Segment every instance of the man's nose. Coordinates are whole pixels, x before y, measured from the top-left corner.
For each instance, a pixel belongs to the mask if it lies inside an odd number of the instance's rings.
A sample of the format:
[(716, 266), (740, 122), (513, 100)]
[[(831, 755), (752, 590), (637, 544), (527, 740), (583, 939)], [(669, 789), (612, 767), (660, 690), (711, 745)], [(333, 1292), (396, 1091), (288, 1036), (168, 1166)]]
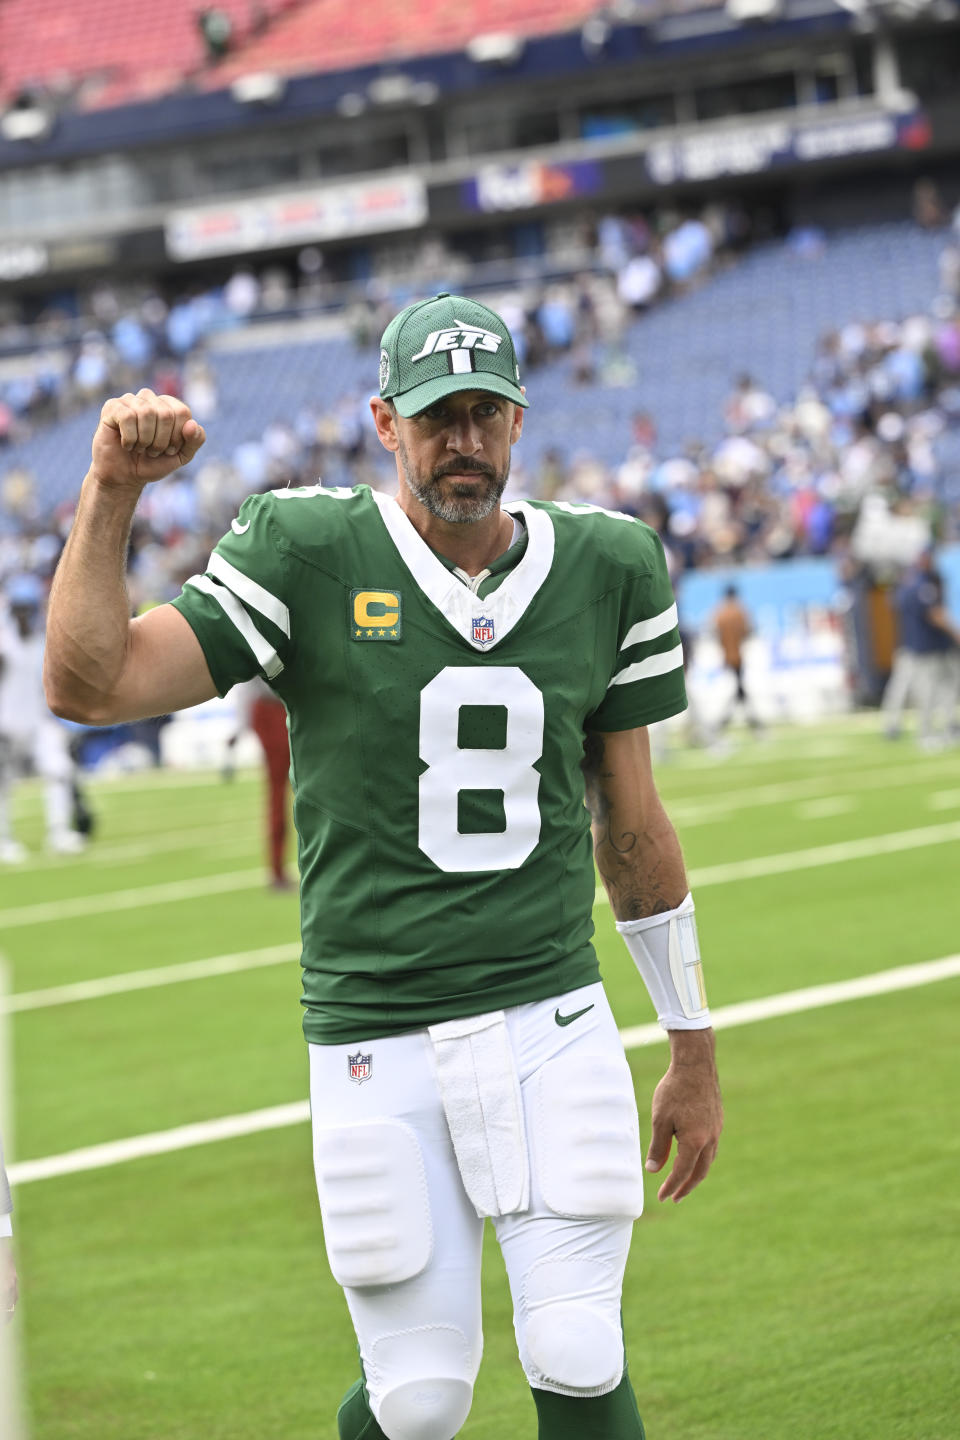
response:
[(447, 448), (466, 456), (475, 455), (482, 447), (482, 436), (480, 428), (470, 415), (455, 418), (448, 430)]

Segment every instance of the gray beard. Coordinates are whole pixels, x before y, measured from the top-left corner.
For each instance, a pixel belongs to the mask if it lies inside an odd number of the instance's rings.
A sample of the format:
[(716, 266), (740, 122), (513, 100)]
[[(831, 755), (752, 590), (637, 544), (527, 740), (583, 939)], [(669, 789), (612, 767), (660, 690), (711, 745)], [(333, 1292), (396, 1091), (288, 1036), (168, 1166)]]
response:
[(458, 524), (473, 523), (485, 519), (496, 510), (509, 478), (509, 468), (502, 476), (483, 474), (483, 489), (478, 493), (476, 487), (465, 488), (460, 493), (454, 481), (452, 490), (445, 494), (440, 489), (445, 477), (434, 475), (427, 480), (418, 479), (412, 472), (405, 449), (399, 451), (405, 481), (411, 492), (430, 514), (448, 523)]

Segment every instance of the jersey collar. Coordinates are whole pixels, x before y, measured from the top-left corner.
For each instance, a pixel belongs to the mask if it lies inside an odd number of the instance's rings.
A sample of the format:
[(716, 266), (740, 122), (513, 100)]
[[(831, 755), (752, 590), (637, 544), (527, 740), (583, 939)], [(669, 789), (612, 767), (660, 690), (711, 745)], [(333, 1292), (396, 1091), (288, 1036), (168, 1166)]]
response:
[[(380, 492), (372, 492), (392, 541), (419, 588), (463, 640), (475, 650), (487, 652), (503, 640), (525, 613), (548, 576), (552, 563), (555, 545), (553, 525), (547, 512), (533, 507), (524, 502), (513, 502), (503, 508), (511, 515), (523, 515), (529, 537), (524, 555), (495, 591), (482, 600), (448, 570), (422, 538), (395, 499)], [(476, 625), (481, 617), (492, 621), (492, 625)]]

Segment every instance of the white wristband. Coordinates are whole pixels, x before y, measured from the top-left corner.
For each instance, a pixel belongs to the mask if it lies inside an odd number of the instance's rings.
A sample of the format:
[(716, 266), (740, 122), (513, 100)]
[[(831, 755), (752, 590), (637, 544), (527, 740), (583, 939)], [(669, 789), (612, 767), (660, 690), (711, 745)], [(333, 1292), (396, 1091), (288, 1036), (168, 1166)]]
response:
[(659, 1022), (666, 1030), (684, 1030), (708, 1028), (711, 1024), (704, 983), (692, 896), (688, 894), (675, 910), (645, 918), (618, 922), (616, 928), (623, 938), (655, 1005)]
[(12, 1216), (8, 1213), (4, 1214), (0, 1214), (0, 1238), (12, 1238)]

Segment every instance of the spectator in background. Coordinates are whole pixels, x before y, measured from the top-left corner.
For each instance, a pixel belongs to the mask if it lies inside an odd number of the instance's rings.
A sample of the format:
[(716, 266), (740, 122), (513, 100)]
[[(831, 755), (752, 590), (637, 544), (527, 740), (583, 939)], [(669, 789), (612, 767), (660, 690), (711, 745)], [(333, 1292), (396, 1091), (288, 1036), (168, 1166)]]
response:
[(747, 722), (752, 730), (756, 731), (762, 728), (755, 709), (745, 687), (743, 673), (743, 648), (745, 640), (754, 632), (748, 613), (740, 600), (737, 587), (731, 584), (726, 587), (722, 601), (714, 611), (712, 625), (721, 648), (725, 667), (731, 672), (735, 686), (734, 694), (719, 722), (719, 730), (725, 729), (733, 719), (738, 706), (742, 707)]
[(913, 217), (917, 224), (926, 229), (939, 229), (947, 223), (947, 214), (943, 204), (937, 184), (932, 179), (924, 178), (916, 180), (913, 190)]
[(43, 632), (41, 619), (42, 587), (33, 575), (21, 575), (8, 582), (6, 595), (9, 613), (0, 630), (0, 863), (22, 863), (28, 852), (12, 835), (9, 803), (17, 780), (29, 766), (44, 780), (48, 849), (65, 855), (84, 849), (84, 838), (72, 828), (74, 766), (65, 729), (49, 712), (42, 690)]
[[(283, 703), (265, 681), (255, 678), (234, 687), (231, 694), (237, 709), (237, 727), (227, 744), (232, 753), (243, 730), (250, 729), (256, 734), (262, 748), (267, 784), (268, 848), (272, 888), (281, 892), (294, 887), (285, 870), (285, 854), (289, 823), (290, 785), (289, 781), (290, 759), (286, 709)], [(229, 778), (233, 772), (231, 764), (225, 772)]]
[(691, 216), (685, 219), (665, 236), (663, 242), (663, 252), (666, 271), (671, 283), (676, 287), (684, 287), (692, 282), (710, 263), (713, 253), (713, 241), (709, 230), (702, 220)]
[[(955, 676), (960, 633), (952, 623), (945, 604), (944, 582), (937, 568), (933, 547), (926, 547), (913, 566), (909, 567), (895, 593), (894, 605), (897, 627), (897, 645), (890, 677), (882, 702), (885, 733), (888, 739), (897, 739), (902, 730), (903, 715), (907, 705), (916, 704), (918, 712), (917, 741), (923, 749), (939, 749), (946, 741), (956, 702)], [(938, 713), (942, 715), (942, 728), (938, 731), (935, 724)]]
[(232, 22), (229, 15), (224, 10), (214, 7), (199, 10), (196, 15), (197, 24), (204, 42), (208, 61), (215, 64), (225, 56), (229, 50), (232, 34)]

